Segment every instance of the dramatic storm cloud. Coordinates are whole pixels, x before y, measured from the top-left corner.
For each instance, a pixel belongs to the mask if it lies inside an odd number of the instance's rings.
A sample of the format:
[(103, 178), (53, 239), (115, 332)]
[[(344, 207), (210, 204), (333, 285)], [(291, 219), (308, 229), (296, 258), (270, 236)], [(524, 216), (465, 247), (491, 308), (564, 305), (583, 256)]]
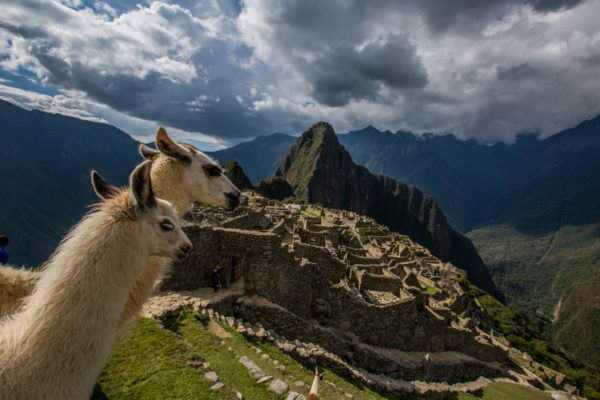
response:
[(339, 132), (372, 124), (384, 129), (442, 133), (453, 132), (463, 138), (473, 137), (482, 142), (510, 141), (520, 132), (540, 132), (545, 136), (600, 113), (600, 52), (600, 2), (572, 0), (489, 1), (471, 0), (443, 1), (341, 0), (319, 1), (291, 0), (225, 0), (134, 3), (122, 0), (113, 2), (69, 0), (57, 1), (0, 1), (0, 97), (28, 106), (112, 123), (139, 137), (149, 135), (157, 122), (176, 129), (177, 135), (216, 147), (261, 134), (275, 132), (297, 133), (317, 120), (329, 120)]

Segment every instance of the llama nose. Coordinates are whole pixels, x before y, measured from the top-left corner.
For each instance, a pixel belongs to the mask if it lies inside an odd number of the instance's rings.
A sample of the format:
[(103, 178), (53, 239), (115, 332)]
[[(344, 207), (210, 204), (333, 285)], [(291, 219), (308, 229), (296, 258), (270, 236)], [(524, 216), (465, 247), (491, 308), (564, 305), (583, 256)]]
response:
[(182, 245), (181, 244), (180, 249), (181, 251), (186, 254), (190, 252), (193, 247), (194, 246), (190, 243), (187, 243)]
[(231, 192), (227, 193), (224, 193), (225, 197), (229, 200), (230, 208), (230, 209), (234, 209), (239, 206), (240, 202), (240, 192), (236, 190), (236, 191)]

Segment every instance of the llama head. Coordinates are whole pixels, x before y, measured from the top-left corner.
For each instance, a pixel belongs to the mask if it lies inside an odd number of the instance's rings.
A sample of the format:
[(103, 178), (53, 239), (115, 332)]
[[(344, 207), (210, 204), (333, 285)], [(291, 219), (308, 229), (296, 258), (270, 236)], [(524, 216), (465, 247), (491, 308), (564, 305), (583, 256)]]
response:
[[(130, 184), (128, 190), (128, 203), (133, 210), (136, 219), (142, 226), (143, 236), (147, 241), (151, 255), (176, 259), (185, 258), (193, 246), (179, 225), (179, 219), (170, 203), (164, 200), (156, 198), (153, 191), (150, 177), (151, 161), (146, 161), (137, 167), (130, 176)], [(111, 185), (105, 180), (96, 171), (92, 171), (91, 177), (93, 186), (96, 193), (102, 200), (118, 202), (120, 192), (118, 188)]]
[(153, 177), (157, 179), (157, 174), (164, 175), (171, 186), (177, 185), (178, 191), (165, 190), (164, 198), (171, 193), (184, 194), (193, 202), (198, 202), (220, 207), (229, 210), (235, 209), (239, 204), (240, 191), (225, 175), (218, 163), (192, 145), (175, 143), (167, 134), (166, 130), (161, 127), (156, 134), (156, 143), (158, 150), (152, 149), (144, 145), (140, 145), (140, 152), (144, 158), (154, 161)]

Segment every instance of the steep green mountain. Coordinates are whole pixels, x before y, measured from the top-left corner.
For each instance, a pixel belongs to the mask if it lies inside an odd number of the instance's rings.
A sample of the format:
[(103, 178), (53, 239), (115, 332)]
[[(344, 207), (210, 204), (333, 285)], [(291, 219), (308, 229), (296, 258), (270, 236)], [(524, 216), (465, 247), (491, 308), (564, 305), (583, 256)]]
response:
[(449, 260), (468, 271), (470, 277), (476, 284), (492, 293), (497, 293), (486, 268), (469, 240), (451, 228), (443, 214), (432, 198), (417, 189), (385, 176), (372, 174), (364, 167), (355, 165), (348, 153), (339, 142), (331, 126), (322, 122), (316, 124), (300, 136), (277, 170), (276, 175), (285, 178), (291, 185), (297, 197), (311, 203), (319, 203), (330, 207), (354, 211), (369, 216), (429, 248), (435, 255), (444, 260)]
[(592, 298), (600, 297), (600, 286), (596, 278), (600, 276), (600, 211), (597, 206), (600, 201), (600, 186), (597, 181), (600, 170), (600, 116), (537, 143), (532, 150), (514, 160), (507, 170), (506, 178), (495, 194), (494, 199), (483, 207), (483, 220), (477, 228), (468, 233), (491, 270), (495, 280), (510, 304), (537, 318), (542, 325), (553, 323), (548, 332), (553, 333), (556, 344), (578, 358), (599, 365), (600, 356), (597, 335), (584, 334), (600, 327), (600, 315), (593, 307), (585, 306), (578, 310), (575, 316), (563, 309), (564, 304), (571, 303), (581, 289)]
[(267, 179), (259, 181), (256, 187), (256, 191), (265, 197), (278, 200), (282, 200), (294, 197), (294, 193), (292, 188), (288, 182), (284, 178), (278, 177), (272, 177)]
[(11, 256), (9, 261), (14, 264), (38, 265), (48, 257), (66, 232), (84, 213), (87, 205), (95, 200), (89, 181), (89, 170), (96, 169), (111, 182), (125, 185), (129, 173), (140, 160), (137, 151), (138, 143), (125, 133), (107, 124), (95, 123), (61, 115), (26, 110), (0, 100), (0, 140), (2, 147), (0, 154), (0, 169), (2, 176), (0, 203), (0, 233), (10, 236), (9, 249)]
[(600, 342), (597, 337), (600, 330), (600, 294), (598, 288), (600, 288), (600, 275), (576, 286), (567, 292), (556, 308), (556, 323), (552, 326), (553, 336), (563, 352), (570, 354), (592, 365), (600, 365)]
[(235, 160), (242, 165), (252, 183), (256, 184), (259, 180), (267, 178), (272, 176), (280, 161), (285, 155), (294, 142), (296, 138), (286, 135), (277, 133), (266, 136), (259, 136), (251, 141), (242, 143), (230, 148), (209, 153), (209, 154), (222, 163), (231, 160)]
[(225, 175), (241, 190), (249, 189), (254, 188), (250, 181), (248, 177), (246, 176), (242, 167), (238, 162), (234, 160), (230, 160), (222, 165), (224, 170)]

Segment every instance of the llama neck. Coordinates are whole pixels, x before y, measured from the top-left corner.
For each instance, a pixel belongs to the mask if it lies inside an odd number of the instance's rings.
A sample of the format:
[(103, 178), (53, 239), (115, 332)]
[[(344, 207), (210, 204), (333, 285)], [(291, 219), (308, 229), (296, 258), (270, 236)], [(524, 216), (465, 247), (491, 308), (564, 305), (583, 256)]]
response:
[[(91, 386), (99, 373), (113, 343), (119, 319), (128, 295), (137, 275), (145, 266), (149, 257), (148, 250), (139, 238), (143, 236), (140, 223), (123, 220), (115, 222), (101, 212), (97, 212), (84, 219), (61, 245), (47, 266), (33, 295), (28, 299), (23, 311), (4, 328), (12, 329), (10, 340), (21, 345), (12, 347), (19, 349), (19, 353), (14, 355), (14, 367), (28, 371), (27, 366), (33, 364), (48, 372), (47, 376), (31, 379), (58, 379), (55, 384), (65, 384), (92, 379)], [(63, 371), (61, 377), (54, 376), (52, 371)], [(65, 376), (64, 369), (68, 364), (70, 373)], [(89, 370), (96, 371), (90, 375)]]

